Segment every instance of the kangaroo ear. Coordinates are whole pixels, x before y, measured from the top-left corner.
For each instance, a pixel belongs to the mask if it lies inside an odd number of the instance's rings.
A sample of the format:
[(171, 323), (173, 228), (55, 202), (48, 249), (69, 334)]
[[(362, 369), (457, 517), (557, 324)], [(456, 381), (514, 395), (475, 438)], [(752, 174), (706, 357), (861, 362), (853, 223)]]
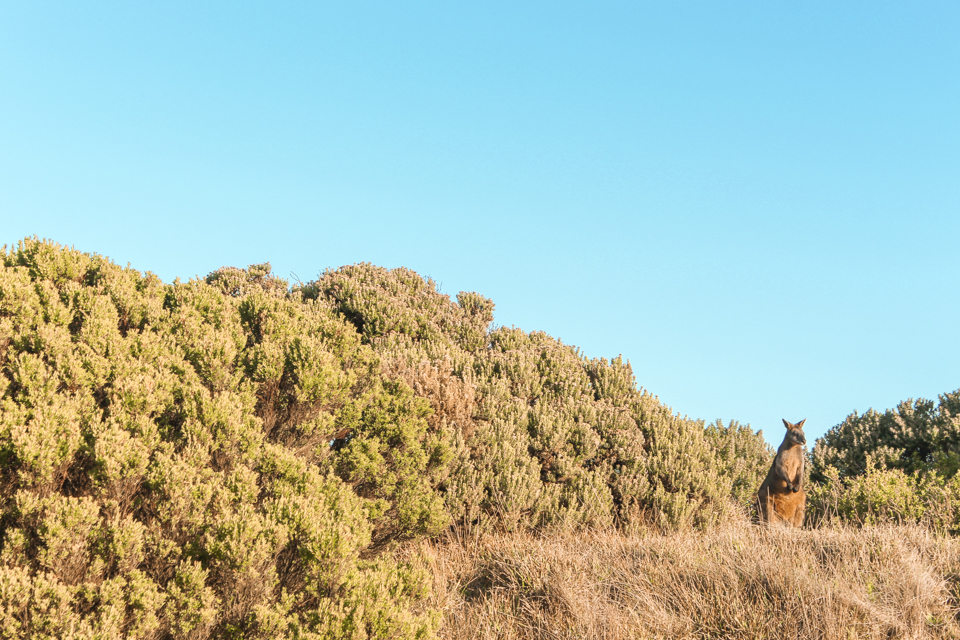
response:
[(785, 428), (790, 429), (793, 425), (784, 419), (782, 419), (782, 420), (784, 424)]
[(802, 428), (802, 427), (805, 422), (805, 418), (798, 423), (796, 425), (797, 428)]

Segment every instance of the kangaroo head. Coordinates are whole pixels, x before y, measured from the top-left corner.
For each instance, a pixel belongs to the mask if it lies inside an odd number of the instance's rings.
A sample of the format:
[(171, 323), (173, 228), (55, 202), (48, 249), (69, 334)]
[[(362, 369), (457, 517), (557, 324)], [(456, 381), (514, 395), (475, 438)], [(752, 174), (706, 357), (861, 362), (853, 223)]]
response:
[(805, 445), (806, 441), (804, 433), (802, 428), (805, 421), (805, 419), (795, 424), (789, 422), (784, 419), (783, 422), (787, 429), (787, 433), (785, 439), (785, 443), (792, 445)]

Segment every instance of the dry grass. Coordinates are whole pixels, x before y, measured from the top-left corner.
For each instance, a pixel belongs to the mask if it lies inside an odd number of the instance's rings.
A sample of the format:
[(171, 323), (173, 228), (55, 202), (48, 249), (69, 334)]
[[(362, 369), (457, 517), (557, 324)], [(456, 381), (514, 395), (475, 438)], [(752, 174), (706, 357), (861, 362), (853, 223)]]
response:
[(642, 638), (960, 638), (956, 608), (960, 575), (960, 543), (914, 527), (893, 526), (862, 529), (768, 530), (741, 521), (704, 533), (654, 534), (626, 536), (612, 531), (533, 537), (528, 534), (508, 534), (475, 538), (451, 536), (439, 543), (422, 543), (419, 551), (429, 564), (435, 579), (434, 604), (445, 618), (440, 637), (450, 640), (489, 638), (574, 638), (578, 640)]

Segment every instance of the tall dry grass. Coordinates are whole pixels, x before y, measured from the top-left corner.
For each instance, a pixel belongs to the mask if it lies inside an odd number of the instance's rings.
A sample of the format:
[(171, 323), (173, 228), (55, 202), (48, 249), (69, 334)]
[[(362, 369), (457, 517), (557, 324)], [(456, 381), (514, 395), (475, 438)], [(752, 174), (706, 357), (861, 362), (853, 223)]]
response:
[(615, 532), (566, 533), (545, 537), (517, 534), (460, 537), (453, 535), (440, 542), (422, 543), (419, 552), (434, 572), (434, 604), (444, 615), (441, 637), (451, 640), (498, 638), (574, 638), (578, 640), (642, 638), (960, 638), (956, 608), (960, 589), (960, 543), (917, 527), (833, 528), (814, 530), (763, 529), (743, 520), (704, 533), (642, 534), (628, 536)]

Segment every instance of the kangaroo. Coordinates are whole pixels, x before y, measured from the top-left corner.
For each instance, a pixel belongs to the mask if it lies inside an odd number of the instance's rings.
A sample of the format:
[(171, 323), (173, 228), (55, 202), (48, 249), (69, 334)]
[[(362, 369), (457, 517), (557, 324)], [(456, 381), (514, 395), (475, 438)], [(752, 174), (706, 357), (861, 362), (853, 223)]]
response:
[(802, 428), (805, 420), (792, 424), (783, 419), (787, 432), (768, 473), (757, 494), (760, 516), (763, 522), (769, 523), (780, 522), (797, 527), (802, 526), (804, 515), (806, 498), (802, 486), (804, 467), (804, 455), (803, 446), (807, 443)]

